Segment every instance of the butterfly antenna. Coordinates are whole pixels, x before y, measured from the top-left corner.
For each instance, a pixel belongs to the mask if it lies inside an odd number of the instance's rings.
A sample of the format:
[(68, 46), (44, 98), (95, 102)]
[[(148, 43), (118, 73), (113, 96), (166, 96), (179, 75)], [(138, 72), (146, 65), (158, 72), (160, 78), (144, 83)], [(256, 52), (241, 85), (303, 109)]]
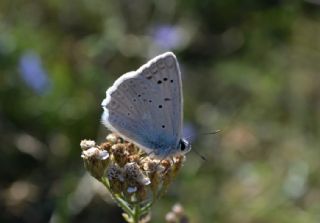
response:
[(203, 161), (207, 161), (207, 159), (197, 151), (193, 149), (194, 150), (190, 150), (196, 153)]
[(222, 131), (223, 130), (215, 130), (215, 131), (207, 133), (202, 134), (204, 135), (211, 135), (216, 134)]
[[(218, 133), (222, 131), (220, 130), (214, 130), (216, 131), (205, 133), (198, 134), (201, 135), (213, 135)], [(198, 155), (203, 161), (206, 161), (207, 159), (197, 151), (195, 150), (190, 150), (192, 151)], [(193, 137), (191, 136), (187, 137), (185, 138), (188, 139), (189, 139)]]
[[(199, 135), (213, 135), (218, 133), (222, 131), (220, 130), (216, 130), (212, 132), (204, 133), (196, 134), (196, 136)], [(191, 139), (189, 138), (195, 137), (193, 136), (195, 135), (186, 137), (187, 140)]]

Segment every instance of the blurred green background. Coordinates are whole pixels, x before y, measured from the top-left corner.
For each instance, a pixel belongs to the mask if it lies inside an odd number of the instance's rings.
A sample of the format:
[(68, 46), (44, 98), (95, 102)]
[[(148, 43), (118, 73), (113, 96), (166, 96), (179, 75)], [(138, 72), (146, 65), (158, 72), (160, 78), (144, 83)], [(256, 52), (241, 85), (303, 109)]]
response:
[(224, 130), (216, 136), (200, 136), (193, 139), (193, 149), (206, 156), (208, 161), (202, 161), (193, 151), (188, 154), (186, 164), (166, 195), (153, 208), (152, 222), (164, 222), (164, 216), (176, 202), (181, 202), (191, 222), (249, 223), (258, 222), (306, 223), (320, 222), (320, 0), (314, 0), (214, 0), (165, 0), (159, 1), (133, 0), (82, 0), (74, 1), (52, 0), (43, 1), (13, 0), (1, 0), (0, 5), (0, 171), (0, 222), (80, 222), (123, 222), (120, 209), (114, 204), (101, 186), (85, 172), (80, 155), (79, 140), (87, 138), (102, 142), (108, 131), (99, 123), (102, 110), (100, 104), (105, 95), (105, 90), (123, 73), (136, 69), (152, 57), (169, 50), (177, 54), (183, 76), (185, 107), (185, 133), (190, 135), (220, 129)]

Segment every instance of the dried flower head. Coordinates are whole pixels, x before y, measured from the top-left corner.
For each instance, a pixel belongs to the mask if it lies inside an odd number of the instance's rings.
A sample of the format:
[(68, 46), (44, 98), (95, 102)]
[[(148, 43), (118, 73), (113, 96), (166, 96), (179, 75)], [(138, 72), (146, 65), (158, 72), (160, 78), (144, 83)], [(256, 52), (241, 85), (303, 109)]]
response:
[(95, 146), (96, 145), (95, 141), (91, 140), (83, 140), (80, 142), (80, 146), (82, 150), (86, 150), (90, 148)]
[(121, 193), (123, 189), (123, 186), (124, 178), (122, 169), (117, 165), (115, 164), (111, 164), (108, 169), (107, 172), (107, 178), (109, 182), (110, 188), (113, 192), (117, 194), (117, 193)]
[(183, 208), (181, 204), (178, 203), (173, 206), (171, 211), (166, 214), (165, 219), (167, 223), (188, 223), (189, 221), (188, 217), (186, 216)]
[(91, 174), (105, 185), (110, 192), (112, 196), (123, 209), (126, 213), (124, 216), (128, 222), (136, 222), (129, 220), (139, 215), (140, 220), (149, 213), (151, 205), (160, 197), (162, 196), (182, 166), (185, 160), (185, 155), (179, 155), (166, 159), (161, 160), (150, 156), (133, 144), (125, 141), (114, 134), (110, 134), (106, 137), (106, 141), (97, 146), (94, 141), (84, 140), (80, 144), (83, 151), (81, 156), (84, 160), (85, 166)]
[(181, 204), (178, 203), (176, 204), (172, 207), (172, 211), (178, 216), (182, 216), (184, 212), (184, 210)]
[(167, 223), (177, 223), (178, 221), (178, 219), (174, 213), (170, 212), (166, 214), (165, 219)]
[(109, 154), (107, 150), (103, 150), (98, 146), (96, 146), (94, 141), (88, 140), (82, 140), (80, 144), (80, 145), (83, 150), (81, 156), (83, 158), (86, 169), (91, 173), (91, 175), (98, 179), (99, 179), (104, 176), (108, 163)]

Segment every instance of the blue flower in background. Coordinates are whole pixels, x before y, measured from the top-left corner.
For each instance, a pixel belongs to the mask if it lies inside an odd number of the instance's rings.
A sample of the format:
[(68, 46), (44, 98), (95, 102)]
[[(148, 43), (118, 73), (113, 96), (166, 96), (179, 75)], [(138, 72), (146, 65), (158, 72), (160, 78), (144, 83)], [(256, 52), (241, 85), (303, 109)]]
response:
[(41, 59), (36, 53), (32, 52), (25, 52), (20, 58), (19, 65), (19, 69), (21, 77), (29, 87), (33, 89), (36, 93), (42, 94), (49, 90), (50, 86), (50, 81), (48, 78), (48, 76), (46, 71), (43, 67)]
[(165, 25), (160, 25), (155, 27), (152, 33), (152, 36), (155, 43), (159, 46), (165, 49), (173, 49), (179, 46), (182, 38), (181, 36), (181, 32), (179, 28), (175, 26)]

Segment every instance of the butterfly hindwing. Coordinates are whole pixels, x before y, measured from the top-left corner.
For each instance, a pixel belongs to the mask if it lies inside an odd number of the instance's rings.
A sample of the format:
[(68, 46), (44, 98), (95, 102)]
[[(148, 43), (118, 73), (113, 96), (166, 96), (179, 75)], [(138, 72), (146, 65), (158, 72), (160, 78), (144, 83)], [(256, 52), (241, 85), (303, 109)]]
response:
[(136, 71), (122, 75), (106, 92), (107, 97), (102, 104), (105, 111), (102, 120), (105, 125), (112, 130), (128, 140), (137, 144), (143, 148), (148, 152), (152, 152), (156, 155), (161, 156), (167, 156), (176, 152), (178, 143), (181, 137), (182, 113), (182, 94), (180, 70), (175, 56), (171, 53), (165, 53), (151, 60)]

